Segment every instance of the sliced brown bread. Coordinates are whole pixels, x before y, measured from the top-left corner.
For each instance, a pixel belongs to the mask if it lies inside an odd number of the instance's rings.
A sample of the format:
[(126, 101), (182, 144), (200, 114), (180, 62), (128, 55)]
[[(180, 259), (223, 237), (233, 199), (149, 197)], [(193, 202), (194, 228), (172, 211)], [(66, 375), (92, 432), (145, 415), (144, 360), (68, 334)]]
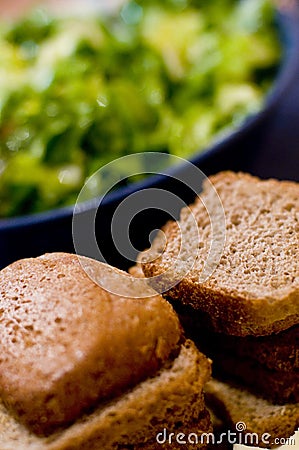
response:
[(292, 371), (299, 371), (299, 324), (279, 333), (260, 337), (252, 336), (239, 337), (214, 332), (211, 326), (209, 317), (207, 314), (194, 310), (191, 306), (183, 305), (178, 301), (170, 301), (179, 316), (187, 337), (194, 340), (197, 345), (207, 354), (212, 358), (215, 353), (228, 354), (234, 355), (236, 358), (250, 358), (271, 370)]
[[(201, 351), (213, 360), (213, 374), (225, 380), (236, 379), (255, 394), (258, 394), (270, 401), (280, 404), (290, 402), (295, 403), (299, 402), (299, 349), (298, 345), (299, 333), (299, 326), (295, 326), (280, 333), (260, 337), (248, 336), (242, 337), (213, 332), (210, 319), (205, 312), (195, 311), (192, 307), (170, 299), (180, 319), (187, 337), (193, 340)], [(128, 271), (136, 277), (144, 277), (140, 263), (138, 263)]]
[[(257, 446), (269, 448), (275, 447), (275, 438), (287, 438), (293, 435), (299, 426), (299, 404), (293, 404), (275, 405), (265, 400), (250, 393), (240, 386), (226, 383), (213, 379), (205, 387), (208, 406), (226, 423), (228, 428), (233, 432), (238, 433), (235, 425), (241, 422), (247, 427), (243, 432), (244, 438), (243, 443), (251, 444), (249, 436), (245, 439), (245, 433), (257, 433), (258, 440), (257, 444), (254, 437), (253, 445)], [(264, 434), (264, 439), (261, 438)]]
[(233, 354), (238, 358), (248, 358), (252, 359), (271, 370), (284, 372), (299, 371), (299, 324), (280, 333), (261, 337), (240, 337), (230, 336), (218, 333), (208, 333), (206, 336), (212, 344), (214, 349), (223, 352)]
[(299, 403), (299, 371), (277, 371), (271, 370), (264, 366), (258, 363), (252, 358), (239, 358), (235, 355), (229, 353), (215, 352), (213, 355), (213, 372), (215, 376), (226, 381), (235, 380), (241, 384), (254, 394), (258, 394), (270, 402), (278, 404), (291, 403)]
[[(197, 433), (200, 437), (200, 433), (212, 431), (209, 415), (205, 407), (202, 391), (203, 386), (210, 376), (210, 362), (199, 352), (191, 341), (186, 341), (181, 347), (178, 356), (160, 369), (156, 375), (140, 383), (135, 387), (114, 399), (100, 404), (92, 411), (83, 415), (74, 424), (47, 437), (35, 435), (11, 415), (4, 405), (0, 403), (0, 450), (121, 450), (128, 449), (132, 450), (143, 449), (148, 450), (165, 448), (178, 449), (183, 448), (173, 438), (171, 445), (162, 445), (157, 443), (156, 435), (166, 429), (168, 434), (173, 433)], [(194, 445), (183, 447), (194, 450)]]
[(79, 417), (85, 409), (102, 400), (115, 396), (155, 373), (175, 353), (179, 351), (181, 329), (177, 316), (168, 302), (159, 296), (143, 299), (122, 298), (109, 293), (93, 282), (83, 270), (76, 255), (54, 253), (37, 258), (27, 259), (14, 263), (0, 272), (0, 351), (0, 396), (8, 409), (36, 433), (50, 434), (56, 427), (70, 423)]
[(201, 351), (213, 360), (213, 374), (224, 380), (236, 379), (255, 394), (258, 394), (271, 401), (281, 404), (289, 402), (299, 402), (299, 380), (298, 359), (299, 355), (298, 340), (299, 325), (280, 333), (261, 337), (238, 337), (212, 332), (209, 323), (209, 318), (203, 313), (196, 312), (190, 307), (177, 302), (172, 302), (179, 316), (187, 337), (193, 340)]
[(299, 221), (299, 184), (294, 182), (260, 179), (244, 173), (222, 172), (210, 178), (219, 195), (223, 205), (226, 221), (226, 240), (220, 263), (206, 282), (200, 282), (200, 276), (209, 252), (212, 237), (210, 220), (204, 202), (213, 210), (213, 198), (209, 184), (204, 184), (203, 192), (191, 207), (192, 214), (195, 216), (198, 226), (199, 237), (190, 233), (190, 209), (182, 209), (179, 223), (171, 221), (163, 227), (163, 243), (158, 235), (142, 264), (143, 270), (146, 277), (161, 275), (171, 267), (179, 254), (182, 234), (188, 244), (182, 255), (183, 259), (187, 257), (189, 249), (197, 242), (198, 257), (194, 266), (177, 285), (167, 292), (167, 296), (208, 314), (215, 331), (241, 336), (250, 335), (260, 336), (279, 332), (299, 323)]
[[(211, 373), (211, 362), (197, 350), (193, 342), (184, 338), (178, 319), (171, 306), (161, 297), (156, 295), (150, 298), (123, 298), (106, 292), (87, 276), (75, 255), (56, 253), (14, 263), (0, 273), (1, 295), (0, 426), (0, 450), (40, 450), (149, 449), (166, 448), (157, 442), (157, 435), (164, 432), (172, 438), (180, 433), (206, 433), (211, 431), (210, 417), (204, 403), (203, 388)], [(113, 268), (85, 258), (85, 262), (106, 275)], [(182, 448), (174, 439), (170, 448)], [(75, 416), (72, 408), (75, 403), (80, 414)], [(71, 421), (60, 420), (69, 417), (69, 409), (72, 409)], [(198, 447), (206, 448), (204, 443)]]

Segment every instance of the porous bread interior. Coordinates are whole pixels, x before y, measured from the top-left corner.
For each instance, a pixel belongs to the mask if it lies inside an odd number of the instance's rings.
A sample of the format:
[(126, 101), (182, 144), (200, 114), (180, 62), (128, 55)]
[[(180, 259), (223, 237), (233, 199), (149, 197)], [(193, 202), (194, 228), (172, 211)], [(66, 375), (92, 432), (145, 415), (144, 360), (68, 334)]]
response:
[[(195, 250), (195, 242), (197, 255), (195, 265), (176, 286), (169, 291), (167, 295), (208, 313), (214, 323), (216, 330), (235, 335), (264, 335), (284, 330), (298, 323), (299, 277), (299, 184), (294, 182), (271, 180), (261, 180), (245, 173), (222, 172), (210, 178), (222, 202), (226, 221), (226, 237), (224, 249), (219, 264), (207, 281), (200, 283), (199, 278), (209, 251), (212, 237), (210, 220), (204, 203), (213, 209), (214, 193), (209, 184), (205, 183), (203, 192), (192, 206), (182, 209), (179, 222), (170, 222), (162, 228), (167, 241), (166, 246), (162, 248), (158, 237), (154, 241), (151, 251), (142, 263), (145, 277), (159, 276), (173, 265), (181, 250), (182, 265)], [(190, 232), (190, 218), (193, 213), (198, 225), (199, 238)], [(182, 241), (180, 231), (180, 226), (184, 237), (184, 248), (180, 248)]]
[[(178, 319), (171, 306), (160, 296), (148, 298), (123, 298), (107, 292), (91, 280), (83, 270), (76, 255), (53, 253), (41, 257), (22, 260), (12, 264), (0, 272), (1, 344), (0, 367), (0, 395), (12, 412), (35, 432), (46, 434), (63, 424), (71, 423), (88, 408), (100, 401), (117, 395), (156, 372), (169, 357), (172, 351), (176, 348), (181, 336), (181, 329)], [(103, 264), (94, 261), (102, 274)]]
[(205, 383), (210, 377), (210, 363), (205, 356), (199, 353), (192, 341), (187, 340), (181, 348), (179, 355), (166, 367), (162, 368), (157, 375), (144, 381), (123, 395), (111, 401), (101, 405), (93, 412), (82, 417), (72, 425), (66, 429), (56, 433), (49, 437), (39, 437), (33, 434), (21, 424), (0, 403), (0, 434), (1, 450), (66, 450), (91, 450), (98, 449), (107, 450), (124, 448), (128, 447), (132, 449), (138, 448), (151, 449), (156, 448), (152, 442), (157, 433), (163, 431), (164, 426), (168, 431), (191, 431), (190, 426), (196, 432), (211, 431), (209, 417), (206, 412), (202, 390)]

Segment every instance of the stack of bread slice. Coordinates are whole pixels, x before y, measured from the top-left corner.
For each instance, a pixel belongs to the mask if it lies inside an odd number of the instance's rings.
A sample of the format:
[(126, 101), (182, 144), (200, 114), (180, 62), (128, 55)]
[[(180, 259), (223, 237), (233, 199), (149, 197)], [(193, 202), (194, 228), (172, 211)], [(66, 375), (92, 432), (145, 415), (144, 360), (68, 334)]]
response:
[[(163, 245), (159, 234), (150, 250), (139, 258), (145, 277), (154, 277), (165, 273), (179, 256), (182, 237), (188, 242), (198, 241), (198, 254), (195, 264), (179, 283), (164, 294), (177, 310), (188, 336), (192, 337), (200, 349), (212, 359), (214, 380), (209, 383), (207, 389), (210, 399), (229, 426), (234, 427), (236, 422), (245, 422), (246, 432), (269, 433), (273, 438), (290, 436), (299, 426), (299, 184), (292, 182), (260, 179), (244, 173), (223, 172), (209, 178), (222, 201), (226, 222), (226, 238), (220, 262), (209, 278), (203, 282), (199, 281), (203, 263), (208, 257), (212, 236), (212, 226), (205, 206), (210, 194), (210, 183), (205, 184), (201, 195), (189, 209), (182, 210), (180, 221), (167, 223), (163, 229)], [(199, 238), (190, 232), (188, 214), (193, 214), (198, 226)], [(272, 441), (266, 445), (274, 445)]]
[[(202, 433), (211, 431), (210, 417), (204, 402), (203, 387), (210, 376), (210, 361), (199, 352), (192, 341), (185, 339), (178, 318), (171, 305), (159, 295), (148, 298), (131, 298), (118, 296), (103, 289), (88, 277), (76, 255), (55, 253), (16, 262), (0, 271), (0, 450), (87, 450), (181, 448), (175, 437), (181, 434), (196, 433), (199, 439), (198, 448), (202, 448), (200, 437)], [(94, 261), (99, 278), (106, 265)], [(167, 444), (162, 445), (156, 440), (160, 433)], [(168, 445), (169, 435), (173, 441)]]

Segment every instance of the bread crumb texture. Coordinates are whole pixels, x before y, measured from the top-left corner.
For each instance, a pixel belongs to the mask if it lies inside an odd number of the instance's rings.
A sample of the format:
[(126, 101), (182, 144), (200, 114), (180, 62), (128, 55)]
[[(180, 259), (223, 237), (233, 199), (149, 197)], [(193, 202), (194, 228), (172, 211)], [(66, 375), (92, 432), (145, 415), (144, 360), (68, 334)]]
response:
[(267, 447), (262, 441), (262, 435), (266, 433), (270, 434), (274, 442), (274, 438), (288, 438), (299, 428), (299, 403), (293, 404), (276, 405), (250, 393), (245, 389), (237, 385), (222, 382), (213, 378), (206, 386), (207, 401), (210, 408), (229, 426), (231, 431), (236, 431), (236, 423), (241, 422), (246, 423), (246, 429), (243, 433), (257, 433), (260, 440), (259, 447)]
[[(237, 335), (264, 335), (284, 330), (298, 323), (299, 317), (299, 184), (294, 182), (260, 179), (244, 173), (222, 172), (210, 178), (222, 202), (226, 221), (226, 236), (224, 249), (219, 264), (207, 281), (200, 283), (199, 279), (211, 247), (212, 230), (209, 216), (205, 204), (213, 212), (214, 193), (208, 183), (204, 183), (202, 195), (188, 208), (182, 209), (179, 223), (170, 222), (164, 226), (163, 231), (167, 241), (166, 247), (162, 249), (158, 238), (154, 242), (151, 253), (142, 265), (144, 273), (148, 277), (161, 274), (171, 267), (181, 251), (180, 259), (183, 264), (193, 251), (196, 255), (195, 264), (182, 281), (168, 292), (169, 296), (210, 314), (216, 330)], [(193, 214), (198, 225), (198, 236), (190, 231), (190, 214)], [(180, 249), (183, 234), (185, 247)]]
[(0, 272), (0, 395), (6, 407), (21, 421), (37, 434), (49, 434), (58, 427), (72, 423), (87, 409), (100, 402), (116, 396), (156, 373), (178, 347), (181, 331), (178, 319), (171, 306), (160, 296), (143, 299), (133, 299), (118, 297), (104, 290), (93, 282), (83, 271), (76, 255), (54, 253), (31, 259), (22, 260), (12, 264)]
[[(210, 361), (198, 351), (192, 341), (187, 340), (182, 346), (178, 356), (166, 367), (161, 368), (156, 375), (145, 380), (123, 394), (98, 406), (92, 413), (84, 415), (73, 424), (66, 429), (59, 431), (48, 437), (38, 436), (33, 434), (10, 414), (0, 402), (0, 434), (1, 450), (67, 450), (115, 450), (128, 449), (132, 450), (143, 449), (147, 450), (165, 448), (170, 448), (157, 443), (155, 436), (166, 428), (169, 433), (200, 433), (212, 431), (209, 413), (204, 406), (203, 387), (210, 377), (211, 369)], [(182, 447), (174, 442), (171, 448), (178, 449)], [(184, 448), (195, 449), (193, 445)]]

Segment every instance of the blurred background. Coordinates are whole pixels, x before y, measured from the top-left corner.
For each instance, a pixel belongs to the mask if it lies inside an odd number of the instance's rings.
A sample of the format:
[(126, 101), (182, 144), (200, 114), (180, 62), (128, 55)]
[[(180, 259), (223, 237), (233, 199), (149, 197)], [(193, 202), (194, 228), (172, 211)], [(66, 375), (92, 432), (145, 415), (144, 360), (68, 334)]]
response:
[[(0, 0), (1, 61), (0, 80), (0, 267), (18, 258), (37, 255), (47, 251), (73, 251), (72, 232), (73, 205), (85, 179), (102, 165), (125, 154), (146, 151), (160, 151), (191, 159), (207, 176), (225, 169), (245, 171), (263, 178), (271, 177), (299, 181), (299, 5), (295, 0), (273, 2), (264, 0), (214, 0), (210, 2), (186, 0), (148, 1), (133, 1), (124, 4), (119, 0), (62, 0), (20, 0), (16, 1)], [(151, 181), (138, 179), (139, 184), (136, 188), (128, 181), (98, 210), (96, 228), (98, 242), (109, 263), (125, 268), (131, 263), (120, 256), (114, 248), (110, 227), (115, 208), (133, 190), (151, 185), (170, 190), (187, 202), (193, 201), (192, 192), (169, 178)], [(133, 219), (130, 234), (137, 251), (147, 246), (150, 231), (162, 225), (168, 218), (161, 212), (150, 210)], [(117, 9), (117, 18), (113, 16), (97, 25), (95, 12), (112, 14)], [(90, 198), (101, 195), (102, 187), (95, 184), (91, 189)], [(86, 214), (95, 207), (87, 203), (81, 210)], [(44, 4), (51, 14), (41, 12)], [(146, 167), (138, 167), (139, 172), (146, 172)]]

